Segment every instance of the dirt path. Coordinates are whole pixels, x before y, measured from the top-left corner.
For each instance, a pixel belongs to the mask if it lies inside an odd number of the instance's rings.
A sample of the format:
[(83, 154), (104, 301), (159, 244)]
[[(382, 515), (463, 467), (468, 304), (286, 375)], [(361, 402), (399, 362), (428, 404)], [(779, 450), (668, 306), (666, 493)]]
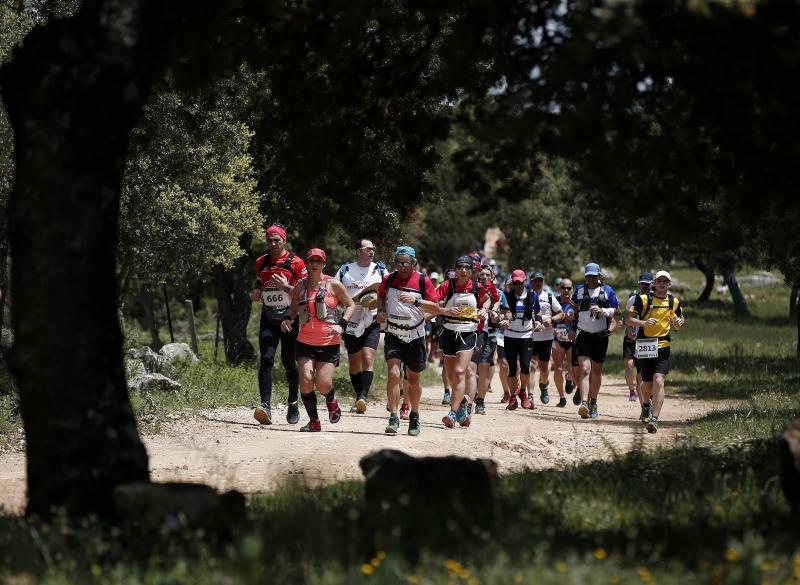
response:
[[(233, 489), (251, 493), (272, 489), (298, 476), (310, 484), (362, 477), (358, 464), (361, 457), (374, 450), (385, 448), (400, 449), (412, 455), (454, 455), (491, 458), (496, 461), (501, 472), (530, 468), (538, 469), (609, 457), (615, 452), (627, 452), (638, 442), (649, 448), (672, 443), (688, 421), (728, 405), (669, 395), (662, 413), (659, 433), (650, 435), (638, 421), (639, 407), (637, 402), (629, 402), (624, 380), (609, 379), (604, 383), (599, 402), (600, 418), (593, 420), (581, 420), (570, 398), (566, 409), (556, 408), (557, 397), (545, 406), (537, 402), (536, 410), (508, 412), (499, 402), (502, 392), (496, 378), (492, 385), (495, 391), (487, 395), (486, 416), (474, 416), (471, 428), (446, 429), (440, 422), (447, 409), (441, 405), (441, 388), (424, 388), (421, 410), (422, 434), (416, 438), (406, 435), (406, 422), (401, 427), (401, 434), (389, 436), (383, 433), (388, 417), (383, 403), (371, 403), (365, 415), (350, 415), (348, 404), (341, 422), (332, 426), (323, 418), (323, 433), (298, 433), (299, 426), (285, 424), (285, 407), (275, 408), (277, 424), (265, 428), (254, 421), (251, 409), (246, 407), (221, 408), (192, 415), (175, 417), (163, 424), (159, 434), (145, 436), (153, 481), (204, 482), (222, 490)], [(19, 513), (24, 505), (25, 475), (24, 453), (0, 453), (0, 506), (8, 512)]]

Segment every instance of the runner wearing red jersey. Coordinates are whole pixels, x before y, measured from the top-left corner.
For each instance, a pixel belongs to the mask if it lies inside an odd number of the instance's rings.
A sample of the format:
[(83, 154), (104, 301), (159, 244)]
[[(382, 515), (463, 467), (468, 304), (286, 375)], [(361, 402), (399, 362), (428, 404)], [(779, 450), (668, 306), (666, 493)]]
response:
[(425, 331), (425, 312), (432, 314), (441, 314), (445, 311), (437, 305), (438, 296), (429, 278), (415, 270), (417, 256), (411, 246), (399, 246), (394, 252), (394, 264), (397, 270), (385, 276), (378, 292), (378, 311), (376, 317), (377, 323), (386, 323), (384, 349), (388, 372), (387, 395), (390, 413), (389, 422), (385, 430), (386, 434), (396, 434), (400, 426), (398, 410), (400, 401), (401, 364), (405, 365), (409, 386), (408, 399), (411, 405), (408, 434), (414, 436), (420, 433), (419, 404), (421, 396), (420, 373), (426, 368), (427, 360), (424, 341)]
[(449, 413), (441, 420), (449, 428), (454, 428), (456, 421), (463, 426), (469, 426), (471, 421), (471, 398), (469, 392), (473, 391), (468, 380), (471, 371), (477, 373), (477, 365), (471, 370), (471, 360), (476, 347), (478, 326), (492, 302), (488, 288), (471, 277), (473, 267), (471, 257), (463, 256), (456, 261), (456, 278), (447, 280), (440, 285), (438, 292), (441, 299), (440, 303), (450, 312), (455, 311), (456, 315), (448, 314), (443, 318), (444, 323), (440, 341), (452, 393)]
[(260, 365), (258, 377), (261, 405), (255, 409), (254, 416), (259, 423), (267, 425), (272, 423), (271, 403), (273, 379), (272, 375), (276, 350), (279, 343), (282, 345), (281, 360), (286, 373), (289, 390), (287, 422), (295, 425), (299, 419), (298, 396), (298, 370), (295, 361), (295, 342), (298, 332), (298, 325), (295, 320), (291, 329), (285, 332), (281, 328), (281, 323), (288, 314), (294, 285), (307, 275), (305, 264), (301, 258), (286, 250), (286, 232), (284, 227), (276, 223), (267, 229), (266, 235), (269, 253), (256, 259), (256, 280), (255, 287), (250, 293), (251, 300), (262, 304), (259, 332)]

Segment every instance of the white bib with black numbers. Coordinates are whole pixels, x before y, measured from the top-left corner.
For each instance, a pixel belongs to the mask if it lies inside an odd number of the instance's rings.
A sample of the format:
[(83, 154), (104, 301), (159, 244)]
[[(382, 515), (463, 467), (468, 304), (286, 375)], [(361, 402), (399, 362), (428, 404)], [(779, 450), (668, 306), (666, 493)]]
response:
[(638, 359), (643, 359), (658, 358), (658, 338), (642, 338), (635, 341), (635, 357)]
[(270, 309), (276, 309), (280, 310), (288, 308), (290, 306), (291, 300), (289, 294), (281, 290), (275, 288), (263, 287), (261, 293), (264, 306)]

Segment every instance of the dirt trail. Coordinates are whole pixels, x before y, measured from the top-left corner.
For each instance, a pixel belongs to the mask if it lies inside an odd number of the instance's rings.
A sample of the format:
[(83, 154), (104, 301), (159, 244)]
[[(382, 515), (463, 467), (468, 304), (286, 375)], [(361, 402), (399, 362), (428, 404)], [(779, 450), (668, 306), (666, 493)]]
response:
[[(567, 408), (556, 408), (558, 400), (553, 383), (550, 405), (541, 405), (537, 397), (535, 410), (509, 412), (499, 402), (502, 392), (496, 377), (487, 398), (486, 416), (474, 415), (471, 428), (446, 429), (440, 422), (447, 409), (441, 405), (441, 388), (424, 388), (421, 408), (422, 434), (417, 437), (408, 437), (404, 420), (399, 435), (384, 435), (387, 418), (384, 403), (371, 403), (365, 415), (349, 415), (349, 403), (340, 422), (333, 426), (324, 419), (322, 433), (299, 433), (299, 426), (285, 423), (285, 407), (277, 407), (274, 412), (277, 423), (267, 427), (258, 424), (247, 407), (220, 408), (163, 422), (160, 433), (143, 437), (149, 456), (153, 481), (204, 482), (222, 490), (233, 489), (251, 493), (272, 489), (298, 476), (311, 485), (343, 479), (361, 479), (359, 458), (376, 449), (395, 448), (412, 455), (454, 455), (495, 459), (501, 472), (530, 468), (539, 469), (610, 457), (613, 452), (627, 452), (638, 442), (648, 448), (673, 443), (687, 422), (728, 404), (714, 403), (688, 397), (668, 396), (662, 413), (659, 433), (649, 435), (638, 421), (639, 403), (628, 401), (628, 391), (622, 379), (605, 380), (599, 400), (599, 419), (581, 420), (569, 396)], [(0, 506), (8, 512), (19, 513), (25, 503), (25, 453), (0, 453)]]

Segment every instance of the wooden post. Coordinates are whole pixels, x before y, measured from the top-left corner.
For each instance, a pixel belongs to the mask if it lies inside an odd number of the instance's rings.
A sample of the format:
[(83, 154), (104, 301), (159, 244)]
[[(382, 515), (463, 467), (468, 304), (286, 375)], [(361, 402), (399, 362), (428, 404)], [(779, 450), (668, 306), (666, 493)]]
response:
[(162, 282), (162, 287), (165, 305), (167, 317), (171, 343), (175, 343), (174, 337), (171, 316), (168, 299), (166, 284)]
[(191, 299), (186, 299), (185, 303), (188, 315), (189, 325), (191, 338), (192, 348), (195, 353), (198, 357), (200, 356), (199, 347), (193, 309), (193, 304)]
[(216, 316), (216, 330), (214, 348), (214, 357), (213, 359), (215, 363), (217, 361), (218, 345), (219, 345), (220, 331), (221, 320), (219, 310), (219, 302), (218, 305), (218, 310)]

